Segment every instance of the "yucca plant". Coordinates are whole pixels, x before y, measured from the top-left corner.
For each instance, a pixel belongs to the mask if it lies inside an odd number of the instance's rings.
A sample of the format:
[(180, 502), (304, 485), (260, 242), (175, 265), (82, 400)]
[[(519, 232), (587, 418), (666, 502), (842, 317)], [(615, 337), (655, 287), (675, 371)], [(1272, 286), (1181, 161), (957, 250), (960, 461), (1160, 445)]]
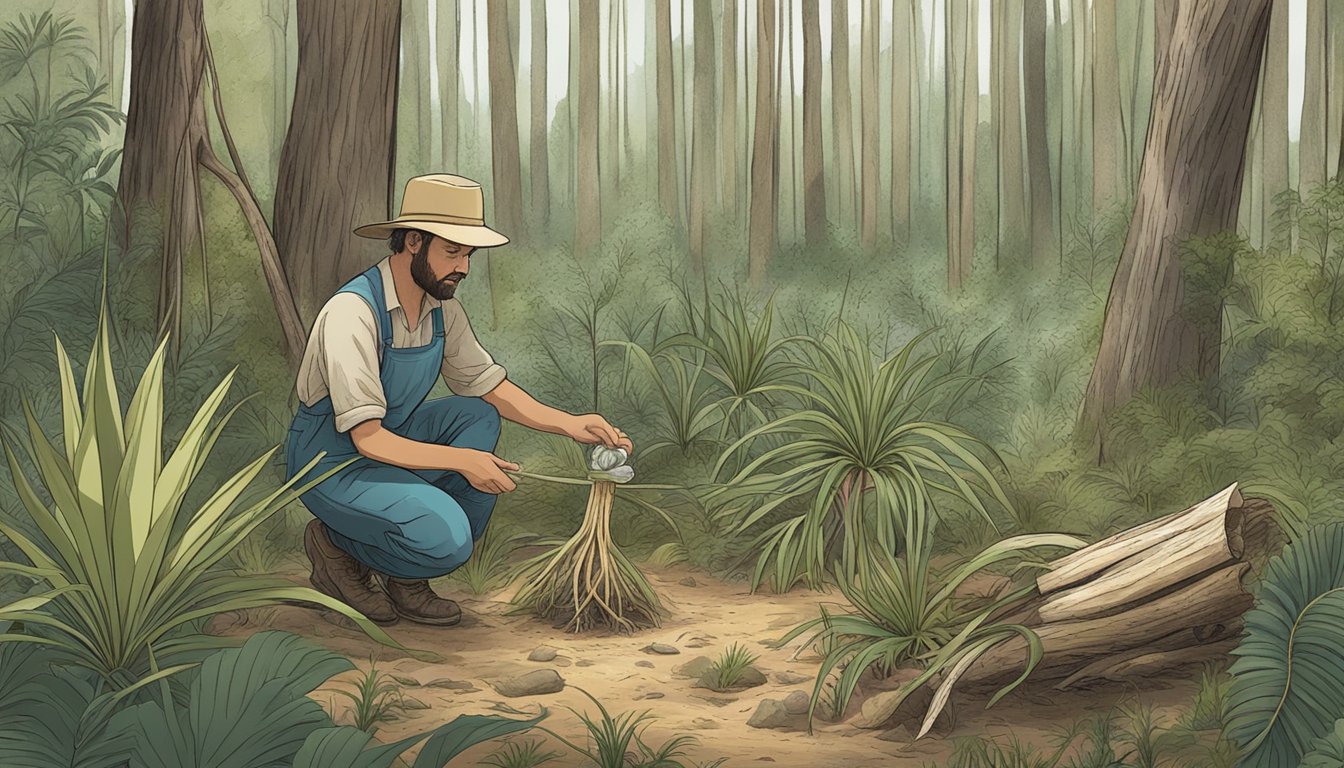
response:
[(1242, 764), (1248, 768), (1296, 765), (1312, 747), (1312, 740), (1326, 735), (1344, 714), (1344, 656), (1339, 649), (1339, 637), (1344, 634), (1344, 524), (1332, 523), (1310, 529), (1268, 562), (1255, 606), (1244, 615), (1245, 630), (1229, 672), (1233, 679), (1227, 695), (1227, 733), (1246, 752)]
[(528, 740), (521, 742), (508, 742), (501, 749), (485, 758), (481, 763), (498, 768), (534, 768), (560, 757), (560, 753), (552, 751), (543, 751), (544, 745), (541, 741)]
[(712, 687), (717, 690), (724, 690), (732, 688), (738, 681), (747, 668), (751, 666), (759, 657), (737, 643), (733, 643), (729, 648), (725, 649), (714, 663), (707, 676), (708, 680), (713, 683)]
[[(901, 687), (890, 705), (892, 712), (906, 697), (940, 673), (944, 675), (916, 739), (926, 734), (947, 702), (956, 680), (978, 657), (1013, 635), (1022, 637), (1028, 643), (1029, 657), (1022, 675), (1004, 687), (989, 701), (989, 707), (1024, 681), (1044, 653), (1039, 638), (1027, 626), (989, 621), (990, 617), (1035, 593), (1033, 583), (979, 605), (967, 605), (955, 599), (956, 590), (978, 571), (1044, 547), (1079, 548), (1086, 544), (1078, 538), (1057, 534), (1036, 534), (1013, 537), (997, 543), (953, 569), (947, 577), (936, 582), (929, 569), (929, 536), (919, 530), (917, 522), (907, 528), (908, 552), (900, 558), (871, 546), (868, 556), (872, 566), (856, 578), (842, 573), (837, 583), (858, 613), (837, 615), (826, 613), (791, 630), (778, 644), (782, 646), (811, 631), (804, 647), (819, 645), (826, 650), (817, 678), (809, 706), (809, 728), (830, 676), (841, 667), (830, 702), (832, 717), (842, 716), (862, 675), (876, 664), (883, 672), (911, 662), (922, 668), (920, 674)], [(921, 521), (923, 514), (910, 516), (910, 520)]]
[(340, 689), (335, 692), (350, 701), (350, 714), (354, 727), (373, 735), (381, 723), (391, 720), (397, 709), (402, 708), (403, 701), (400, 686), (389, 676), (378, 671), (375, 658), (370, 657), (369, 668), (354, 681), (352, 690)]
[(44, 502), (32, 487), (7, 440), (4, 450), (18, 495), (39, 534), (31, 538), (9, 524), (0, 522), (0, 532), (20, 549), (31, 565), (8, 564), (6, 570), (40, 576), (52, 586), (51, 592), (14, 603), (0, 613), (0, 620), (20, 621), (31, 631), (2, 639), (55, 645), (73, 662), (97, 671), (113, 688), (124, 689), (189, 667), (195, 654), (228, 641), (192, 632), (190, 627), (217, 614), (294, 601), (310, 603), (345, 615), (377, 641), (401, 647), (372, 622), (337, 600), (278, 578), (240, 575), (219, 566), (247, 535), (323, 477), (296, 488), (291, 480), (240, 510), (239, 500), (269, 463), (274, 449), (242, 468), (193, 508), (183, 502), (237, 405), (220, 415), (234, 376), (231, 371), (206, 399), (167, 458), (163, 457), (163, 387), (165, 344), (160, 345), (147, 366), (123, 418), (109, 350), (107, 306), (104, 301), (81, 392), (76, 386), (71, 364), (58, 337), (56, 342), (64, 449), (58, 449), (42, 430), (30, 408), (26, 408), (29, 450), (51, 504)]
[(589, 737), (587, 745), (581, 746), (543, 727), (539, 728), (596, 764), (597, 768), (628, 768), (632, 766), (650, 768), (680, 768), (683, 764), (673, 759), (682, 755), (684, 747), (694, 743), (694, 739), (687, 735), (676, 736), (656, 748), (649, 746), (642, 738), (644, 732), (651, 723), (652, 716), (648, 711), (623, 713), (614, 715), (597, 699), (581, 687), (579, 691), (597, 707), (597, 716), (566, 707), (583, 722)]
[(930, 377), (938, 356), (914, 357), (923, 335), (911, 340), (902, 350), (879, 363), (851, 327), (840, 322), (831, 338), (809, 341), (812, 360), (805, 370), (810, 385), (790, 389), (805, 398), (811, 407), (779, 417), (747, 433), (724, 452), (714, 471), (717, 477), (736, 453), (764, 436), (777, 436), (785, 440), (748, 462), (728, 482), (706, 495), (723, 516), (735, 523), (734, 533), (742, 533), (768, 520), (773, 512), (791, 503), (798, 509), (770, 526), (754, 541), (753, 550), (759, 552), (751, 583), (757, 589), (772, 563), (774, 588), (784, 592), (800, 580), (818, 588), (836, 558), (835, 572), (855, 576), (863, 566), (862, 549), (866, 540), (887, 553), (912, 545), (909, 532), (929, 529), (938, 497), (968, 506), (994, 525), (980, 495), (987, 495), (1006, 508), (1010, 506), (990, 466), (976, 452), (994, 453), (985, 443), (952, 424), (931, 418), (940, 402), (954, 401), (976, 380), (956, 372)]

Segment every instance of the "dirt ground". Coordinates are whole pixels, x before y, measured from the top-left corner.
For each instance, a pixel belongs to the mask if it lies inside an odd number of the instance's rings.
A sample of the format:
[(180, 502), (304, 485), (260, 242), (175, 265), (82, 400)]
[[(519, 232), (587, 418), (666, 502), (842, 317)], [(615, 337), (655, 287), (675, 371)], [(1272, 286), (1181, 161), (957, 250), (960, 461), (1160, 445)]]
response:
[[(307, 636), (351, 657), (361, 670), (367, 669), (370, 653), (378, 652), (378, 667), (406, 683), (405, 695), (425, 705), (379, 727), (378, 739), (389, 741), (427, 730), (464, 713), (535, 713), (540, 705), (551, 712), (542, 725), (581, 745), (586, 739), (583, 724), (566, 706), (595, 715), (597, 710), (575, 687), (591, 692), (612, 714), (648, 710), (653, 717), (644, 739), (654, 747), (677, 734), (692, 734), (698, 741), (686, 751), (693, 761), (706, 762), (727, 757), (726, 766), (943, 766), (954, 748), (954, 739), (1011, 734), (1043, 748), (1052, 743), (1053, 729), (1084, 715), (1103, 712), (1127, 692), (1121, 687), (1062, 693), (1045, 686), (1014, 693), (988, 710), (974, 703), (956, 708), (949, 723), (940, 722), (933, 734), (913, 743), (905, 725), (888, 731), (863, 730), (851, 724), (816, 721), (812, 736), (801, 727), (761, 729), (746, 724), (763, 698), (782, 700), (794, 690), (810, 693), (819, 662), (815, 655), (766, 646), (800, 623), (817, 615), (817, 602), (835, 603), (843, 597), (800, 589), (785, 595), (750, 594), (745, 584), (725, 584), (704, 573), (685, 568), (644, 569), (670, 612), (661, 626), (632, 636), (574, 636), (528, 615), (507, 615), (509, 591), (473, 598), (449, 580), (435, 586), (463, 606), (464, 620), (455, 627), (433, 628), (402, 622), (388, 629), (400, 643), (441, 653), (443, 662), (425, 663), (391, 649), (378, 647), (340, 618), (297, 607), (280, 607), (261, 620), (218, 627), (231, 635), (272, 627)], [(729, 695), (692, 687), (693, 680), (675, 674), (674, 669), (700, 655), (712, 658), (736, 641), (760, 656), (755, 666), (766, 675), (767, 683)], [(1189, 704), (1198, 686), (1194, 678), (1153, 680), (1141, 698), (1155, 707), (1158, 721), (1166, 723)], [(555, 668), (567, 685), (558, 693), (512, 698), (501, 696), (491, 684), (540, 668)], [(348, 722), (348, 701), (329, 692), (332, 687), (349, 688), (354, 672), (336, 677), (313, 697), (336, 713), (337, 722)], [(587, 761), (536, 730), (522, 738), (542, 739), (563, 755), (546, 766), (581, 766)], [(457, 764), (474, 765), (500, 745), (481, 745), (462, 755)], [(552, 662), (528, 661), (529, 653), (543, 645), (558, 651)], [(669, 644), (681, 652), (668, 656), (643, 650), (652, 643)]]

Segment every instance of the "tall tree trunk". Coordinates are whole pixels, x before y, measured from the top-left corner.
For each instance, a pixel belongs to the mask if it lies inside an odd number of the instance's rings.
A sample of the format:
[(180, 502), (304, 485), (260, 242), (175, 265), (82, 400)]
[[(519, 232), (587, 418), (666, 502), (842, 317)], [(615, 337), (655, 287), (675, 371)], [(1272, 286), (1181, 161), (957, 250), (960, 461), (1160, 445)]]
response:
[[(274, 216), (277, 246), (292, 281), (301, 314), (308, 319), (342, 283), (377, 262), (387, 249), (350, 233), (355, 225), (388, 219), (395, 191), (395, 152), (400, 3), (380, 0), (348, 0), (336, 14), (324, 0), (296, 0), (296, 22), (300, 41), (293, 114), (281, 156)], [(351, 57), (351, 50), (368, 53)]]
[(599, 89), (599, 68), (600, 13), (599, 0), (579, 0), (577, 95), (578, 143), (576, 218), (575, 248), (579, 253), (586, 254), (596, 250), (601, 234), (601, 199), (598, 145)]
[[(891, 197), (892, 236), (896, 247), (904, 247), (909, 239), (911, 207), (911, 158), (912, 152), (911, 99), (913, 71), (912, 52), (914, 48), (913, 26), (915, 22), (913, 4), (906, 6), (893, 6), (892, 46), (891, 147), (892, 162)], [(820, 129), (818, 117), (818, 134)]]
[(1026, 0), (1024, 30), (1026, 115), (1031, 215), (1031, 259), (1034, 267), (1052, 256), (1056, 244), (1052, 227), (1053, 194), (1051, 188), (1050, 162), (1047, 136), (1046, 69), (1046, 17), (1048, 0)]
[(836, 219), (845, 223), (846, 230), (855, 217), (855, 165), (853, 143), (853, 116), (850, 79), (848, 0), (832, 0), (831, 29), (831, 51), (834, 148), (836, 160), (835, 181), (838, 190)]
[(547, 79), (547, 26), (544, 0), (532, 0), (531, 31), (531, 122), (530, 149), (531, 208), (535, 224), (543, 228), (548, 222), (550, 202)]
[(675, 221), (679, 221), (679, 195), (677, 187), (678, 165), (676, 157), (677, 115), (675, 104), (676, 87), (672, 74), (671, 29), (670, 0), (654, 0), (654, 19), (657, 75), (656, 88), (658, 106), (657, 129), (658, 163), (658, 198), (663, 213)]
[(267, 0), (266, 16), (270, 25), (272, 78), (271, 143), (271, 167), (278, 167), (281, 149), (286, 131), (289, 117), (288, 57), (287, 45), (290, 16), (290, 0)]
[(692, 141), (692, 179), (690, 193), (690, 252), (693, 270), (698, 273), (704, 268), (705, 224), (707, 209), (715, 197), (716, 189), (714, 167), (718, 150), (715, 132), (717, 119), (714, 113), (715, 90), (713, 17), (709, 0), (694, 0), (694, 46), (694, 121)]
[(1071, 0), (1071, 25), (1074, 31), (1073, 40), (1073, 67), (1075, 131), (1072, 142), (1074, 155), (1074, 213), (1083, 216), (1085, 220), (1090, 220), (1092, 211), (1091, 177), (1092, 115), (1092, 11), (1088, 0)]
[(491, 112), (491, 144), (493, 192), (493, 204), (492, 219), (511, 236), (522, 231), (522, 192), (516, 94), (516, 70), (510, 40), (510, 12), (517, 14), (517, 8), (510, 8), (508, 3), (494, 2), (486, 4), (488, 35), (488, 58)]
[(619, 3), (615, 0), (610, 0), (608, 4), (606, 34), (604, 38), (606, 59), (605, 76), (605, 103), (604, 124), (599, 130), (599, 150), (611, 160), (606, 165), (608, 188), (615, 194), (619, 194), (621, 170), (619, 136), (619, 104), (620, 100), (618, 64), (620, 42), (619, 37)]
[(1299, 136), (1299, 190), (1305, 195), (1327, 179), (1327, 102), (1329, 57), (1327, 53), (1329, 34), (1327, 19), (1327, 0), (1308, 0), (1306, 31), (1306, 57), (1304, 77), (1304, 98), (1301, 113)]
[(216, 74), (210, 73), (217, 116), (235, 169), (228, 168), (214, 153), (205, 116), (204, 92), (208, 67), (213, 69), (201, 0), (139, 0), (132, 44), (131, 90), (119, 183), (120, 203), (126, 215), (119, 233), (123, 247), (135, 242), (136, 229), (145, 224), (161, 235), (161, 273), (158, 307), (159, 328), (170, 334), (170, 350), (176, 356), (181, 341), (183, 254), (197, 243), (205, 261), (204, 216), (200, 194), (200, 168), (215, 175), (236, 199), (258, 247), (262, 270), (279, 320), (285, 353), (292, 367), (301, 359), (305, 336), (274, 241), (252, 193), (227, 128)]
[(1072, 113), (1071, 102), (1072, 91), (1070, 82), (1071, 66), (1070, 56), (1065, 54), (1065, 44), (1072, 48), (1070, 37), (1064, 26), (1061, 0), (1053, 0), (1055, 35), (1055, 45), (1058, 80), (1058, 143), (1056, 147), (1056, 177), (1054, 206), (1056, 227), (1058, 264), (1063, 269), (1065, 223), (1063, 202), (1065, 198), (1065, 185), (1067, 177), (1065, 170), (1065, 148), (1068, 143), (1070, 125), (1067, 116)]
[(1101, 212), (1113, 198), (1126, 199), (1127, 191), (1122, 189), (1124, 145), (1121, 129), (1122, 113), (1116, 26), (1116, 11), (1114, 2), (1093, 3), (1094, 39), (1095, 46), (1091, 81), (1093, 92), (1093, 142), (1092, 146), (1093, 168), (1093, 208)]
[(1085, 432), (1094, 435), (1099, 459), (1104, 457), (1104, 436), (1099, 429), (1108, 415), (1142, 387), (1167, 385), (1185, 373), (1208, 377), (1218, 374), (1222, 302), (1204, 306), (1186, 295), (1179, 254), (1185, 239), (1227, 231), (1235, 225), (1256, 86), (1269, 25), (1271, 0), (1203, 0), (1197, 3), (1166, 4), (1158, 12), (1158, 62), (1152, 122), (1141, 171), (1137, 204), (1108, 300), (1100, 349), (1087, 391), (1082, 416)]
[(826, 238), (827, 217), (823, 161), (822, 124), (822, 61), (819, 14), (820, 0), (802, 0), (803, 61), (803, 133), (804, 219), (806, 242), (811, 246), (820, 245)]
[(1022, 61), (1023, 9), (1022, 0), (1002, 0), (994, 3), (995, 12), (1002, 14), (1001, 105), (996, 114), (996, 121), (1001, 182), (998, 186), (1002, 220), (999, 225), (1000, 238), (1010, 253), (1021, 253), (1026, 247), (1028, 185), (1026, 167), (1024, 163)]
[(738, 7), (737, 0), (724, 0), (721, 51), (721, 87), (719, 139), (720, 152), (719, 163), (721, 174), (721, 203), (735, 221), (739, 214), (740, 192), (738, 186), (738, 176), (739, 154), (737, 144), (738, 127), (737, 122), (738, 97), (737, 64), (738, 51), (736, 42)]
[(1280, 1), (1273, 4), (1266, 48), (1266, 59), (1262, 97), (1264, 205), (1263, 212), (1272, 213), (1274, 196), (1290, 187), (1288, 118), (1289, 104), (1288, 90), (1289, 72), (1289, 3)]
[(430, 161), (432, 149), (432, 123), (429, 91), (428, 0), (402, 0), (402, 59), (399, 92), (399, 100), (407, 111), (402, 134), (408, 141), (407, 149), (415, 152), (410, 165), (420, 173)]
[(442, 143), (441, 154), (444, 167), (452, 172), (458, 167), (460, 139), (460, 97), (462, 80), (460, 60), (460, 9), (459, 0), (444, 0), (438, 10), (436, 38), (440, 60), (437, 64), (439, 71), (440, 107), (442, 127)]
[(950, 291), (959, 291), (971, 273), (975, 241), (975, 157), (979, 94), (977, 72), (978, 67), (975, 29), (978, 24), (975, 0), (948, 0), (945, 15), (945, 71), (947, 79), (947, 94), (945, 104), (948, 265), (948, 283)]
[(880, 26), (880, 12), (876, 0), (869, 0), (864, 4), (861, 25), (861, 143), (862, 165), (861, 222), (861, 247), (868, 251), (876, 246), (878, 198), (879, 157), (878, 138), (878, 105), (879, 101), (877, 81), (878, 33)]
[(775, 245), (777, 168), (778, 148), (777, 115), (775, 105), (775, 0), (757, 0), (757, 58), (754, 138), (751, 159), (751, 192), (749, 234), (749, 280), (752, 286), (761, 286)]
[(991, 12), (990, 76), (990, 113), (987, 119), (995, 139), (994, 148), (995, 199), (992, 213), (994, 220), (994, 264), (996, 270), (1000, 268), (1004, 241), (1003, 232), (1004, 224), (1002, 212), (1004, 203), (1003, 184), (1004, 179), (1003, 132), (1007, 117), (1004, 113), (1003, 80), (1008, 66), (1004, 51), (1005, 24), (1004, 19), (1006, 2), (992, 3)]

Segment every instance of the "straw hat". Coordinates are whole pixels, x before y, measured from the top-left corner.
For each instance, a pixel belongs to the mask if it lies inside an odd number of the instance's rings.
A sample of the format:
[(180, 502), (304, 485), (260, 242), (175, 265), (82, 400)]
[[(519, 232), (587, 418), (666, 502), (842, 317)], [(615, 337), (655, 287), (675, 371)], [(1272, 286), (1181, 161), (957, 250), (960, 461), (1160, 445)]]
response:
[(484, 220), (484, 195), (480, 184), (464, 177), (447, 174), (431, 174), (411, 178), (407, 183), (402, 201), (400, 215), (394, 220), (360, 226), (353, 231), (356, 235), (369, 238), (387, 238), (394, 230), (402, 228), (422, 230), (456, 243), (479, 248), (499, 246), (509, 242), (509, 238), (487, 227)]

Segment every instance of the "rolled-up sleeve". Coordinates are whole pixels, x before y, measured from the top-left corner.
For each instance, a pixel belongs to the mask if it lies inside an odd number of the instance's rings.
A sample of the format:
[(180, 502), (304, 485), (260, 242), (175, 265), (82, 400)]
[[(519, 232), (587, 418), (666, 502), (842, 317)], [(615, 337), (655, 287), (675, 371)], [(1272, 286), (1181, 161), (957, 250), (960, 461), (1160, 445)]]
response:
[(379, 374), (378, 331), (372, 308), (359, 296), (349, 292), (337, 294), (329, 300), (315, 324), (317, 328), (313, 335), (319, 345), (319, 364), (324, 376), (333, 409), (335, 427), (338, 432), (345, 432), (364, 421), (386, 416), (387, 405)]
[(474, 334), (461, 303), (454, 298), (443, 302), (445, 337), (444, 359), (441, 369), (443, 380), (456, 395), (479, 397), (490, 392), (506, 378), (506, 371), (481, 345)]

